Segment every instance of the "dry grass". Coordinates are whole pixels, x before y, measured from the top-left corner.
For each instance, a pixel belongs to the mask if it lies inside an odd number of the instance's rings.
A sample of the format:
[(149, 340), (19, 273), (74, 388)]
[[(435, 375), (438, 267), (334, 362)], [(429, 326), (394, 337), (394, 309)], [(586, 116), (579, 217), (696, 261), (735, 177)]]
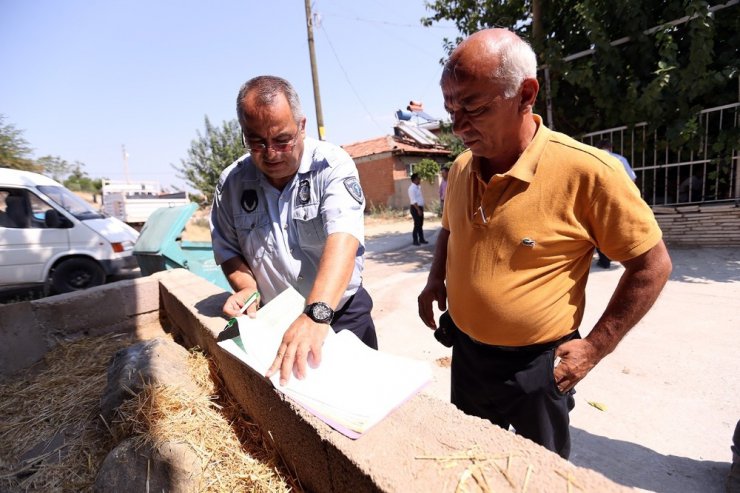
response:
[[(61, 344), (47, 354), (43, 370), (26, 378), (18, 378), (0, 386), (0, 460), (0, 490), (7, 491), (29, 490), (46, 491), (76, 491), (90, 489), (99, 465), (111, 446), (110, 439), (98, 425), (99, 400), (106, 384), (106, 367), (112, 355), (130, 341), (118, 335), (84, 339), (73, 343)], [(66, 447), (49, 451), (41, 457), (31, 458), (25, 462), (19, 462), (21, 456), (35, 446), (49, 441), (59, 433), (64, 433)], [(59, 459), (55, 464), (53, 460), (41, 460), (47, 456)]]
[(300, 490), (296, 480), (290, 479), (292, 487), (288, 485), (287, 474), (281, 471), (280, 459), (274, 447), (264, 441), (258, 428), (243, 415), (239, 406), (226, 394), (217, 395), (208, 360), (200, 352), (192, 352), (190, 360), (190, 374), (203, 390), (201, 394), (195, 395), (179, 388), (159, 385), (147, 385), (142, 392), (122, 405), (112, 428), (115, 435), (124, 438), (133, 435), (141, 446), (155, 446), (159, 443), (168, 442), (187, 443), (199, 458), (203, 467), (200, 491), (222, 492), (226, 491), (275, 492)]
[[(59, 345), (46, 356), (44, 370), (0, 385), (0, 491), (90, 491), (100, 465), (107, 454), (120, 440), (132, 435), (142, 445), (171, 440), (190, 444), (204, 466), (201, 491), (250, 491), (267, 492), (300, 491), (300, 486), (284, 469), (272, 444), (264, 441), (259, 429), (243, 414), (239, 406), (227, 395), (217, 390), (224, 387), (213, 380), (211, 366), (205, 356), (197, 352), (192, 353), (189, 361), (192, 377), (203, 388), (200, 395), (187, 394), (178, 388), (150, 385), (122, 406), (114, 423), (105, 424), (98, 415), (100, 398), (105, 387), (108, 362), (117, 350), (131, 343), (127, 336), (103, 336)], [(19, 459), (34, 446), (46, 443), (58, 434), (64, 434), (65, 442), (24, 462)]]
[(209, 220), (210, 208), (198, 209), (188, 221), (182, 234), (182, 239), (185, 241), (202, 242), (211, 242), (212, 238), (211, 239)]
[[(508, 486), (507, 490), (526, 493), (535, 470), (532, 465), (517, 458), (521, 457), (519, 453), (514, 453), (494, 455), (487, 455), (481, 448), (476, 447), (466, 451), (444, 456), (417, 456), (416, 460), (432, 460), (438, 462), (444, 469), (457, 468), (461, 465), (465, 465), (453, 490), (457, 493), (476, 491), (487, 493), (494, 491), (490, 483), (498, 484), (500, 488), (495, 491), (503, 491), (500, 487), (502, 478)], [(450, 489), (449, 485), (445, 485), (444, 492)]]

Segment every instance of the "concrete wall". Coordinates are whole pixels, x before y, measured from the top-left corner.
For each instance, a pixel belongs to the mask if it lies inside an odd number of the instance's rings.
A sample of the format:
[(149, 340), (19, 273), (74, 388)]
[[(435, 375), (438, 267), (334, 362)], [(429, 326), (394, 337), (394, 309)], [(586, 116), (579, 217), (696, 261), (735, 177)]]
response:
[(672, 208), (654, 208), (656, 218), (663, 232), (664, 239), (669, 245), (684, 246), (740, 246), (740, 208), (736, 205), (714, 206), (692, 206)]
[[(472, 475), (478, 467), (490, 491), (597, 491), (606, 493), (632, 490), (613, 483), (599, 473), (575, 466), (537, 445), (480, 419), (463, 414), (450, 404), (424, 394), (416, 395), (356, 441), (345, 437), (276, 392), (271, 383), (220, 348), (215, 340), (227, 321), (220, 314), (227, 295), (223, 290), (186, 270), (179, 269), (132, 281), (122, 281), (90, 290), (29, 302), (0, 306), (0, 340), (2, 372), (6, 377), (9, 369), (17, 371), (39, 359), (58, 337), (76, 337), (114, 331), (131, 331), (157, 320), (187, 347), (198, 346), (213, 358), (229, 391), (277, 447), (290, 470), (294, 471), (307, 491), (369, 492), (454, 491), (467, 476), (466, 490), (476, 489)], [(17, 357), (26, 352), (27, 358)]]
[(116, 332), (132, 332), (149, 324), (157, 322), (159, 315), (159, 286), (157, 276), (111, 283), (81, 292), (63, 294), (38, 300), (0, 305), (0, 377), (7, 376), (32, 365), (43, 358), (44, 354), (55, 346), (59, 341)]
[[(269, 382), (216, 345), (216, 339), (226, 322), (219, 314), (227, 293), (181, 269), (174, 275), (161, 279), (162, 306), (171, 330), (187, 346), (199, 346), (213, 357), (230, 392), (247, 412), (273, 440), (290, 469), (294, 471), (307, 491), (397, 492), (416, 491), (454, 491), (467, 468), (475, 462), (479, 463), (491, 491), (522, 491), (529, 466), (532, 470), (526, 491), (571, 491), (566, 479), (569, 475), (582, 491), (614, 492), (631, 490), (615, 484), (596, 472), (577, 467), (535, 444), (478, 418), (465, 415), (450, 404), (424, 394), (415, 396), (357, 440), (346, 438), (309, 413), (277, 393)], [(504, 470), (510, 454), (513, 458), (508, 480), (493, 464), (495, 458)], [(474, 481), (470, 479), (466, 486), (471, 487)], [(468, 460), (471, 455), (479, 459)]]

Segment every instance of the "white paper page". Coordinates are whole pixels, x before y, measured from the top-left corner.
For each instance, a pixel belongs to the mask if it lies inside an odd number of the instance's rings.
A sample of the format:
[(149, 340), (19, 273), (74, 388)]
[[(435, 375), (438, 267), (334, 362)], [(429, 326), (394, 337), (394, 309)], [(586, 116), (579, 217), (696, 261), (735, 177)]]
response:
[(305, 379), (299, 380), (293, 377), (284, 388), (275, 381), (276, 387), (299, 402), (305, 398), (306, 405), (339, 421), (377, 421), (410, 396), (431, 379), (431, 370), (427, 363), (397, 356), (371, 349), (349, 331), (342, 331), (324, 345), (322, 363), (317, 369), (309, 368)]
[[(431, 370), (428, 363), (373, 350), (360, 341), (351, 331), (345, 331), (335, 334), (330, 330), (324, 343), (321, 363), (318, 368), (308, 368), (306, 377), (301, 381), (293, 375), (285, 387), (279, 385), (279, 372), (270, 378), (276, 389), (325, 418), (349, 429), (361, 433), (385, 416), (431, 380)], [(258, 311), (255, 319), (243, 316), (237, 318), (240, 336), (226, 341), (220, 341), (219, 345), (248, 365), (260, 374), (264, 375), (274, 359), (285, 331), (303, 311), (305, 300), (296, 290), (289, 288)]]
[(265, 374), (273, 362), (285, 332), (288, 328), (303, 311), (305, 302), (304, 298), (294, 288), (288, 288), (258, 311), (255, 318), (251, 318), (245, 315), (237, 317), (238, 326), (242, 344), (247, 355), (249, 363), (258, 373)]

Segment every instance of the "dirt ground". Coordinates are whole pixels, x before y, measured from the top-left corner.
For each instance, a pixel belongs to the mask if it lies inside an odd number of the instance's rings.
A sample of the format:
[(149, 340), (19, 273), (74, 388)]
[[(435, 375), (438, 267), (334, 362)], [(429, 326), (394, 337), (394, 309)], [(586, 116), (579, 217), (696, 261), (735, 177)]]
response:
[[(729, 469), (731, 436), (740, 416), (740, 248), (673, 249), (669, 247), (674, 266), (671, 278), (654, 308), (628, 335), (616, 350), (598, 365), (577, 387), (576, 407), (571, 414), (573, 443), (572, 463), (598, 471), (619, 484), (656, 492), (723, 492), (725, 475)], [(434, 381), (425, 391), (442, 399), (449, 400), (449, 350), (440, 345), (418, 318), (416, 298), (425, 284), (439, 227), (438, 218), (428, 217), (425, 224), (426, 237), (431, 243), (418, 248), (411, 245), (411, 220), (390, 222), (369, 220), (366, 227), (366, 249), (365, 286), (373, 297), (375, 306), (373, 312), (381, 349), (429, 361), (434, 367)], [(601, 270), (594, 264), (587, 288), (587, 306), (581, 332), (585, 336), (601, 314), (623, 271), (621, 265), (613, 262), (611, 270)], [(603, 412), (588, 402), (604, 404)]]

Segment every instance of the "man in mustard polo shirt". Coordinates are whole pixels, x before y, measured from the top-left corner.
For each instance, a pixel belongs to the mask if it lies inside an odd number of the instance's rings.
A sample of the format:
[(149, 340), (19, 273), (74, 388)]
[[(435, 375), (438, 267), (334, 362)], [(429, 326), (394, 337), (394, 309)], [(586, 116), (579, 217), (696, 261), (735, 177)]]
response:
[[(533, 108), (539, 88), (536, 78), (536, 57), (529, 45), (507, 29), (487, 29), (470, 36), (455, 49), (444, 68), (441, 84), (446, 108), (452, 117), (453, 131), (469, 149), (460, 155), (450, 170), (442, 224), (427, 284), (418, 299), (420, 318), (431, 328), (436, 328), (432, 302), (448, 312), (441, 319), (453, 335), (451, 399), (458, 408), (506, 428), (512, 425), (516, 432), (567, 458), (570, 452), (569, 413), (574, 404), (573, 387), (596, 365), (649, 310), (670, 275), (671, 263), (656, 220), (617, 159), (545, 127)], [(597, 246), (626, 269), (602, 317), (583, 340), (577, 331), (584, 312), (585, 288), (593, 253)]]

